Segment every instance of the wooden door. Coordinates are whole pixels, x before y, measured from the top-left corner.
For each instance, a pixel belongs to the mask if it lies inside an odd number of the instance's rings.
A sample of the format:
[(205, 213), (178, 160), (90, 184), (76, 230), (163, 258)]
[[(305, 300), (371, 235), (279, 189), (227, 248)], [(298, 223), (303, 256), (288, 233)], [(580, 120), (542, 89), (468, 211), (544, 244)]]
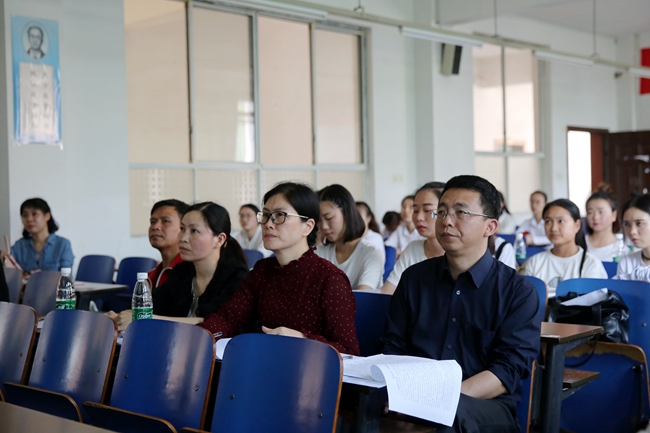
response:
[(650, 131), (639, 131), (635, 132), (606, 133), (603, 149), (603, 164), (605, 181), (611, 185), (614, 195), (622, 205), (634, 194), (642, 194), (650, 192)]

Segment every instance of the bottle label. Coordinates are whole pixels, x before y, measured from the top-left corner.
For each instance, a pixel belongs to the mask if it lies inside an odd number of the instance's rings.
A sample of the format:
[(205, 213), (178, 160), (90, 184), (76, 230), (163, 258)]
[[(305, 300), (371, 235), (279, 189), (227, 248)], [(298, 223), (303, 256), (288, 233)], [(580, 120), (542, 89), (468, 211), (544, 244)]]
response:
[(152, 306), (147, 308), (133, 308), (132, 311), (132, 320), (134, 321), (144, 319), (152, 319), (153, 317), (153, 310)]
[(516, 255), (516, 259), (524, 259), (526, 258), (526, 254), (524, 253), (517, 253)]
[(72, 310), (76, 309), (76, 302), (75, 298), (70, 300), (57, 300), (56, 303), (56, 309), (65, 309)]
[(620, 261), (621, 257), (619, 256), (615, 256), (612, 261), (616, 263), (618, 263)]

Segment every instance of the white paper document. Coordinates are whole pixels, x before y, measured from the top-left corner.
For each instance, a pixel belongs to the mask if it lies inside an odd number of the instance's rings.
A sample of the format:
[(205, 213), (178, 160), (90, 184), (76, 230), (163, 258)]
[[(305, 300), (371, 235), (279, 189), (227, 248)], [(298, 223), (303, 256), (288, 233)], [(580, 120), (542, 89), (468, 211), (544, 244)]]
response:
[(222, 338), (218, 340), (217, 340), (215, 344), (216, 350), (216, 357), (214, 357), (218, 360), (222, 360), (226, 346), (231, 339), (232, 338)]
[(606, 300), (608, 296), (608, 291), (605, 287), (582, 295), (572, 299), (563, 302), (560, 304), (567, 306), (591, 306)]
[(454, 360), (439, 361), (425, 358), (391, 355), (378, 355), (370, 357), (352, 357), (344, 360), (344, 376), (356, 379), (360, 379), (386, 385), (387, 387), (390, 410), (413, 416), (449, 426), (453, 423), (459, 399), (462, 379), (462, 371), (458, 363)]

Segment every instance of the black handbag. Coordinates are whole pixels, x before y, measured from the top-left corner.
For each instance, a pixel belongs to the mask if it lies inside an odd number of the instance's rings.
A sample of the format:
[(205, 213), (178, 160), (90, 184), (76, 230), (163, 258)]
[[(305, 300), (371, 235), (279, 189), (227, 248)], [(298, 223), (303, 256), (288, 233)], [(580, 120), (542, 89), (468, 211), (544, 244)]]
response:
[(548, 308), (548, 321), (551, 322), (577, 324), (600, 326), (604, 327), (604, 334), (600, 336), (600, 341), (606, 341), (618, 343), (628, 343), (629, 329), (629, 311), (628, 307), (618, 293), (612, 290), (608, 290), (607, 298), (603, 301), (590, 306), (570, 306), (562, 305), (561, 303), (571, 299), (575, 298), (579, 295), (574, 292), (570, 292), (565, 296), (559, 296), (549, 299)]

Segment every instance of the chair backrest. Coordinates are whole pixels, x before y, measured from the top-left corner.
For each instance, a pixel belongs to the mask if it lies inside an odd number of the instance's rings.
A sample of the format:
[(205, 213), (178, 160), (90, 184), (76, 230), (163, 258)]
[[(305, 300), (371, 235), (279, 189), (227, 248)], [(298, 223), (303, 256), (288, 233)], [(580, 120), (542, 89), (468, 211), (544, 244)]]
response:
[(548, 249), (545, 247), (529, 246), (526, 248), (526, 252), (527, 258), (529, 258), (539, 253), (546, 251)]
[(137, 280), (137, 272), (147, 272), (155, 268), (156, 264), (157, 264), (155, 260), (151, 258), (141, 257), (128, 257), (121, 260), (117, 272), (115, 283), (125, 285), (130, 288), (123, 293), (131, 295), (135, 284)]
[(60, 271), (41, 271), (31, 275), (26, 284), (22, 303), (32, 307), (36, 310), (38, 317), (43, 317), (56, 308), (56, 289), (60, 275)]
[(112, 257), (104, 255), (86, 255), (81, 260), (79, 264), (76, 276), (76, 281), (83, 281), (108, 284), (113, 283), (113, 275), (115, 271), (115, 259)]
[(9, 292), (9, 302), (15, 303), (19, 302), (20, 293), (22, 286), (23, 276), (22, 278), (22, 273), (19, 269), (13, 268), (4, 268), (4, 273)]
[(537, 366), (535, 361), (533, 361), (531, 372), (529, 377), (521, 381), (521, 399), (518, 404), (516, 410), (516, 416), (521, 428), (521, 433), (526, 433), (529, 431), (533, 394), (533, 389), (531, 385), (535, 383), (535, 375)]
[(34, 387), (66, 394), (75, 400), (81, 411), (83, 418), (87, 420), (82, 404), (87, 401), (102, 403), (105, 395), (117, 337), (117, 328), (114, 322), (105, 315), (81, 310), (54, 310), (48, 314), (44, 320), (28, 384)]
[(386, 258), (384, 266), (383, 282), (385, 282), (394, 268), (396, 261), (396, 249), (393, 247), (385, 246), (385, 256)]
[(263, 254), (259, 251), (257, 250), (243, 249), (243, 251), (245, 255), (247, 260), (247, 264), (249, 269), (252, 269), (256, 262), (264, 258)]
[(25, 383), (28, 365), (31, 357), (32, 348), (36, 332), (37, 315), (34, 309), (28, 306), (12, 303), (0, 302), (0, 390), (5, 382)]
[(516, 234), (506, 234), (498, 233), (497, 236), (500, 237), (512, 245), (514, 245), (515, 237), (516, 239)]
[(126, 328), (119, 358), (110, 402), (110, 406), (168, 420), (179, 432), (182, 427), (201, 428), (205, 414), (215, 359), (214, 339), (208, 331), (198, 326), (161, 320), (152, 319), (133, 322)]
[[(640, 416), (650, 417), (650, 409), (648, 397), (648, 380), (647, 361), (643, 350), (637, 346), (627, 344), (598, 342), (594, 353), (581, 368), (588, 371), (600, 372), (600, 377), (587, 385), (588, 391), (581, 392), (579, 397), (568, 398), (562, 402), (561, 427), (567, 431), (584, 432), (637, 432), (642, 427), (637, 423)], [(566, 359), (569, 364), (584, 359), (590, 355), (594, 343), (588, 343), (568, 353)]]
[(382, 336), (392, 296), (388, 295), (368, 292), (354, 291), (356, 303), (356, 309), (355, 322), (360, 351), (362, 356), (371, 356), (380, 353), (379, 340)]
[(329, 345), (312, 340), (262, 334), (243, 334), (232, 339), (226, 346), (217, 391), (212, 428), (213, 433), (237, 432), (244, 433), (271, 432), (291, 432), (332, 433), (335, 427), (341, 388), (342, 365), (339, 353)]
[(539, 296), (540, 301), (540, 305), (543, 305), (545, 310), (547, 303), (547, 287), (545, 283), (540, 279), (536, 277), (530, 276), (524, 276), (527, 280), (531, 282), (535, 287)]
[(620, 280), (588, 279), (571, 279), (560, 282), (557, 287), (556, 296), (563, 296), (570, 292), (574, 292), (582, 294), (603, 288), (607, 288), (616, 292), (622, 297), (629, 309), (629, 343), (640, 346), (645, 351), (650, 351), (650, 311), (650, 283), (640, 281)]
[(602, 263), (607, 273), (608, 277), (610, 279), (614, 277), (617, 273), (618, 266), (618, 262), (603, 261)]

